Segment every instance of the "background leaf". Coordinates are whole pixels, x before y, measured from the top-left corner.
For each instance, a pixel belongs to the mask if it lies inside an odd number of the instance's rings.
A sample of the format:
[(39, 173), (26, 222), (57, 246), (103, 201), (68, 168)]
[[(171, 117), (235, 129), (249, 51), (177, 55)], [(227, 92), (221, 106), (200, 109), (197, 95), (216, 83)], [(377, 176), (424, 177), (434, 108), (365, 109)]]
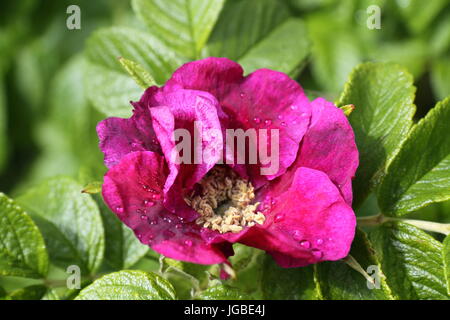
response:
[(31, 218), (13, 201), (0, 192), (0, 275), (16, 276), (36, 278), (44, 278), (48, 270), (48, 258), (46, 248), (41, 234)]
[[(380, 289), (374, 288), (369, 290), (366, 278), (355, 270), (342, 261), (328, 261), (316, 265), (317, 280), (320, 288), (320, 293), (323, 299), (342, 300), (388, 300), (392, 299), (391, 292), (382, 274), (380, 278)], [(369, 266), (380, 267), (380, 262), (376, 257), (365, 233), (358, 230), (352, 245), (350, 253), (361, 266), (363, 270), (367, 270)]]
[(447, 292), (450, 297), (450, 236), (447, 236), (444, 241), (443, 244), (443, 255), (444, 267), (444, 271), (447, 287)]
[(384, 214), (403, 215), (418, 209), (433, 202), (438, 202), (450, 199), (450, 137), (448, 133), (448, 125), (450, 121), (450, 97), (437, 104), (435, 108), (431, 110), (427, 116), (414, 126), (400, 151), (389, 168), (386, 176), (383, 180), (378, 193), (379, 204)]
[(136, 264), (149, 251), (149, 247), (141, 243), (134, 234), (132, 230), (119, 220), (115, 214), (109, 210), (103, 202), (103, 200), (97, 197), (100, 210), (105, 229), (105, 261), (112, 267), (119, 270), (122, 269), (126, 269)]
[(200, 294), (196, 299), (203, 300), (246, 300), (250, 298), (244, 294), (238, 289), (225, 285), (218, 285), (207, 289)]
[(448, 299), (443, 267), (442, 244), (424, 232), (408, 224), (400, 222), (389, 222), (371, 231), (369, 235), (381, 264), (383, 273), (387, 276), (387, 281), (395, 297), (401, 299)]
[(78, 265), (83, 273), (92, 273), (96, 271), (103, 260), (104, 248), (104, 231), (98, 207), (89, 195), (80, 193), (83, 187), (70, 178), (61, 177), (51, 179), (28, 191), (18, 198), (18, 202), (29, 212), (43, 233), (49, 252), (51, 260), (54, 264), (64, 269), (71, 265)]
[(319, 292), (317, 291), (316, 284), (314, 280), (314, 267), (312, 266), (297, 268), (293, 268), (287, 269), (279, 267), (269, 255), (265, 255), (264, 262), (262, 266), (262, 275), (261, 284), (264, 299), (275, 300), (282, 300), (286, 299), (291, 300), (314, 300), (319, 298)]
[(353, 185), (355, 206), (360, 205), (370, 192), (377, 184), (387, 165), (397, 153), (409, 130), (415, 110), (413, 102), (415, 89), (411, 75), (402, 68), (396, 65), (379, 63), (365, 63), (357, 67), (351, 74), (338, 103), (339, 106), (350, 104), (355, 105), (355, 109), (350, 116), (349, 120), (354, 130), (357, 144), (360, 155), (360, 164)]
[(173, 52), (165, 47), (161, 41), (147, 33), (138, 30), (122, 27), (113, 27), (96, 31), (88, 40), (85, 53), (89, 63), (85, 74), (86, 88), (89, 99), (97, 109), (109, 116), (127, 117), (131, 114), (130, 100), (138, 100), (143, 91), (128, 74), (119, 63), (118, 58), (122, 57), (140, 64), (158, 83), (164, 83), (182, 62)]
[(274, 0), (237, 0), (235, 1), (227, 1), (221, 13), (218, 21), (214, 29), (208, 42), (208, 53), (210, 56), (225, 57), (238, 61), (242, 57), (266, 37), (279, 25), (285, 21), (290, 15), (288, 9), (282, 1)]
[(135, 13), (145, 23), (152, 34), (158, 37), (181, 56), (185, 56), (191, 59), (199, 58), (200, 53), (208, 38), (222, 8), (224, 0), (174, 0), (170, 1), (160, 0), (133, 0), (132, 2)]
[(175, 293), (171, 284), (161, 277), (153, 273), (149, 273), (141, 271), (133, 271), (122, 271), (109, 274), (93, 282), (94, 283), (83, 289), (75, 300), (171, 300), (175, 299)]
[(292, 18), (283, 23), (243, 55), (238, 61), (243, 67), (247, 74), (259, 69), (264, 68), (275, 70), (292, 75), (297, 74), (309, 53), (309, 41), (307, 37), (306, 27), (302, 20)]

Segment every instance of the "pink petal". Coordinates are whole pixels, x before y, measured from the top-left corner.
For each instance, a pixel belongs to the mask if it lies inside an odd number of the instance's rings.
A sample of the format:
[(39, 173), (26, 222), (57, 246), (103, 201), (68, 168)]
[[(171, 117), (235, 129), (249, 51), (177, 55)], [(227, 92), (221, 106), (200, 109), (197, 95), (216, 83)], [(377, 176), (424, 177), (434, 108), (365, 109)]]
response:
[[(179, 170), (179, 177), (182, 181), (182, 187), (188, 189), (200, 180), (222, 157), (223, 141), (221, 124), (218, 118), (217, 111), (218, 102), (213, 96), (205, 92), (200, 91), (179, 89), (175, 91), (161, 93), (157, 98), (160, 107), (156, 107), (150, 108), (151, 115), (157, 138), (160, 143), (163, 152), (171, 170), (171, 178), (174, 179)], [(191, 154), (190, 163), (175, 163), (174, 152), (176, 143), (174, 140), (174, 131), (178, 129), (183, 129), (188, 130), (191, 138)], [(202, 127), (202, 131), (197, 134), (199, 140), (195, 142), (194, 123), (195, 122)], [(217, 136), (208, 137), (207, 132), (215, 129)], [(199, 155), (199, 159), (198, 164), (195, 163), (194, 154)], [(166, 192), (172, 184), (173, 179), (166, 187)]]
[(281, 267), (295, 267), (304, 266), (326, 260), (337, 260), (347, 256), (355, 233), (356, 219), (351, 207), (345, 202), (337, 188), (324, 173), (316, 170), (301, 167), (293, 172), (289, 172), (271, 185), (263, 187), (259, 196), (262, 200), (261, 208), (267, 207), (266, 212), (266, 220), (263, 226), (253, 227), (239, 242), (264, 250), (271, 254)]
[[(122, 221), (133, 230), (142, 243), (147, 244), (156, 251), (170, 258), (185, 261), (203, 264), (212, 264), (224, 262), (232, 252), (231, 245), (226, 243), (210, 245), (203, 240), (200, 233), (201, 228), (194, 223), (190, 223), (165, 209), (163, 205), (165, 180), (168, 174), (168, 169), (162, 156), (152, 152), (135, 152), (124, 156), (120, 162), (109, 170), (105, 176), (102, 192), (105, 202)], [(191, 210), (186, 205), (182, 210)]]
[(141, 110), (135, 110), (133, 115), (130, 119), (113, 118), (109, 118), (100, 122), (97, 126), (97, 131), (100, 142), (100, 148), (104, 155), (104, 159), (105, 165), (109, 168), (117, 164), (127, 153), (138, 151), (150, 151), (161, 152), (153, 129), (149, 112)]
[[(269, 164), (264, 165), (260, 163), (246, 166), (254, 184), (258, 186), (284, 173), (289, 166), (293, 163), (296, 157), (300, 142), (309, 124), (311, 112), (309, 102), (300, 85), (285, 74), (267, 69), (258, 70), (244, 78), (242, 69), (240, 65), (226, 58), (209, 58), (188, 63), (176, 71), (166, 85), (167, 89), (174, 90), (178, 88), (195, 89), (209, 92), (217, 98), (220, 104), (219, 113), (223, 127), (234, 129), (240, 128), (246, 130), (250, 128), (259, 129), (279, 129), (280, 160), (279, 169), (273, 174), (261, 176), (261, 167), (266, 168), (270, 166)], [(231, 119), (225, 123), (220, 115), (222, 109)], [(267, 141), (267, 149), (270, 150), (270, 132)], [(241, 173), (243, 168), (237, 168)]]
[(349, 205), (352, 203), (352, 194), (351, 181), (354, 176), (359, 163), (359, 157), (353, 130), (343, 111), (338, 108), (332, 103), (327, 101), (322, 98), (318, 98), (312, 102), (312, 117), (311, 124), (303, 139), (302, 145), (295, 166), (307, 167), (325, 172), (333, 183), (337, 185)]

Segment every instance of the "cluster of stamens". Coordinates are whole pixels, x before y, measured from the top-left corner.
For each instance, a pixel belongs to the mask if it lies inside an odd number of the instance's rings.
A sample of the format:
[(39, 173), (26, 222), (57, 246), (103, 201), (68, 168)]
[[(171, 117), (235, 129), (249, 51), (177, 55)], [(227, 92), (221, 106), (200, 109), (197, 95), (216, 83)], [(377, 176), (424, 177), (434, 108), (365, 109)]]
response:
[(210, 229), (223, 233), (229, 232), (236, 233), (241, 231), (245, 227), (251, 227), (257, 224), (263, 224), (265, 220), (265, 216), (256, 210), (260, 202), (251, 203), (255, 197), (254, 192), (254, 188), (250, 182), (241, 178), (234, 172), (230, 169), (220, 166), (215, 166), (199, 183), (201, 190), (198, 194), (193, 193), (190, 197), (185, 198), (186, 203), (199, 213), (200, 217), (196, 221), (196, 223)]

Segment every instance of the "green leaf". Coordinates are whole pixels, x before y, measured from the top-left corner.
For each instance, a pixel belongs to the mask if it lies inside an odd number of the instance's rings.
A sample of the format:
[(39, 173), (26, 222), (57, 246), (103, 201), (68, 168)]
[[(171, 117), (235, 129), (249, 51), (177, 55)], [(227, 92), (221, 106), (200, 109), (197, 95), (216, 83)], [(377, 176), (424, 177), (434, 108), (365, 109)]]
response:
[(238, 62), (242, 65), (246, 73), (250, 73), (257, 69), (264, 68), (275, 70), (293, 75), (299, 70), (309, 53), (309, 42), (305, 25), (300, 19), (291, 18), (280, 25), (241, 57)]
[(443, 253), (444, 267), (444, 271), (447, 287), (447, 292), (449, 296), (450, 294), (450, 236), (447, 236), (444, 241), (443, 244)]
[(423, 1), (419, 0), (409, 0), (405, 1), (397, 1), (400, 12), (404, 18), (407, 25), (411, 31), (417, 34), (424, 31), (433, 21), (444, 8), (448, 4), (448, 0), (435, 0), (424, 6)]
[(34, 285), (16, 290), (10, 293), (10, 296), (12, 300), (39, 300), (44, 297), (48, 290), (48, 288), (43, 285)]
[(97, 31), (88, 39), (85, 53), (89, 63), (85, 72), (85, 82), (88, 97), (95, 107), (100, 111), (109, 116), (127, 117), (131, 114), (130, 100), (138, 100), (143, 91), (128, 74), (118, 61), (119, 56), (139, 64), (151, 75), (157, 83), (163, 83), (170, 77), (172, 72), (183, 62), (168, 49), (158, 40), (154, 37), (141, 31), (122, 27), (114, 27)]
[(450, 97), (436, 105), (418, 124), (414, 126), (400, 151), (388, 169), (387, 174), (383, 180), (378, 193), (379, 206), (384, 214), (399, 216), (414, 211), (431, 203), (444, 201), (450, 198), (450, 138), (448, 127), (450, 120)]
[(36, 278), (44, 278), (48, 271), (48, 257), (43, 237), (30, 217), (12, 200), (2, 193), (0, 193), (0, 275)]
[(443, 266), (442, 261), (442, 244), (426, 233), (408, 224), (400, 222), (388, 222), (370, 232), (369, 236), (374, 246), (377, 256), (381, 262), (382, 270), (393, 293), (398, 299), (448, 299)]
[(7, 116), (6, 112), (7, 108), (4, 82), (1, 73), (0, 75), (0, 172), (1, 172), (6, 163), (7, 151)]
[(343, 24), (344, 19), (334, 11), (330, 13), (309, 15), (307, 21), (309, 36), (312, 42), (312, 56), (311, 67), (314, 77), (320, 85), (322, 90), (334, 95), (340, 92), (351, 70), (362, 61), (362, 55), (361, 48), (354, 30)]
[[(210, 56), (226, 57), (236, 61), (242, 58), (254, 47), (264, 40), (277, 26), (282, 24), (289, 16), (289, 11), (282, 1), (274, 0), (239, 0), (235, 1), (227, 1), (222, 11), (215, 27), (208, 42), (208, 50)], [(299, 39), (294, 40), (299, 42)]]
[(119, 60), (120, 63), (124, 68), (131, 76), (141, 88), (145, 89), (151, 86), (157, 85), (156, 84), (156, 83), (152, 76), (139, 64), (130, 60), (120, 57)]
[(207, 289), (199, 294), (196, 298), (200, 300), (247, 300), (251, 298), (243, 293), (238, 289), (225, 285), (217, 285)]
[(133, 8), (136, 14), (147, 26), (153, 35), (157, 36), (180, 55), (193, 59), (198, 58), (202, 49), (207, 41), (214, 25), (223, 6), (224, 0), (174, 0), (170, 1), (162, 0), (132, 0)]
[(141, 271), (131, 270), (118, 272), (109, 274), (95, 281), (90, 285), (82, 290), (75, 300), (171, 300), (175, 299), (175, 293), (171, 284), (163, 278), (153, 273), (149, 273)]
[(292, 268), (288, 269), (279, 267), (269, 255), (266, 255), (262, 267), (262, 276), (261, 283), (263, 294), (263, 299), (274, 300), (313, 300), (318, 299), (319, 296), (314, 279), (314, 272), (313, 267)]
[(412, 123), (415, 107), (413, 103), (415, 91), (411, 75), (402, 68), (396, 65), (380, 63), (364, 63), (355, 68), (350, 76), (338, 103), (338, 107), (352, 103), (356, 108), (348, 118), (355, 132), (356, 141), (360, 155), (360, 163), (354, 182), (354, 201), (356, 206), (360, 205), (370, 192), (379, 182), (380, 177), (384, 172), (387, 165), (397, 153), (401, 145), (405, 139)]
[[(364, 276), (346, 264), (342, 261), (331, 262), (331, 260), (320, 264), (316, 265), (316, 274), (322, 298), (336, 300), (390, 300), (392, 297), (390, 290), (381, 272), (379, 274), (379, 289), (375, 288), (369, 289), (368, 282)], [(350, 253), (361, 266), (363, 270), (369, 271), (370, 266), (375, 269), (380, 270), (379, 260), (375, 256), (365, 233), (358, 230), (354, 239)], [(370, 275), (375, 279), (374, 274)]]
[(450, 96), (450, 56), (436, 60), (432, 62), (431, 73), (431, 81), (433, 89), (435, 96), (439, 99), (443, 99)]
[(141, 243), (134, 234), (132, 230), (119, 220), (115, 214), (109, 210), (100, 198), (97, 202), (99, 206), (105, 230), (105, 259), (111, 267), (119, 270), (129, 268), (138, 262), (149, 251), (149, 247)]
[(98, 207), (90, 195), (80, 193), (83, 187), (68, 177), (60, 177), (51, 179), (28, 191), (17, 200), (31, 215), (43, 233), (51, 260), (54, 264), (64, 269), (71, 265), (78, 265), (83, 273), (94, 273), (98, 268), (103, 260), (104, 246), (104, 232)]
[(94, 181), (89, 183), (83, 188), (82, 193), (94, 194), (99, 193), (100, 193), (102, 189), (102, 184), (104, 183), (100, 181)]

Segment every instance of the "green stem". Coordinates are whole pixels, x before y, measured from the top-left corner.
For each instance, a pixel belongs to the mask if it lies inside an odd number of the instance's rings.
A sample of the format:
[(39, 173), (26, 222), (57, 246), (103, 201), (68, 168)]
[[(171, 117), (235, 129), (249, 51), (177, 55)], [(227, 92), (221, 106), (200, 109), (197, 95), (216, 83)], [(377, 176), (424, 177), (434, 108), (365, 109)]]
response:
[(415, 226), (423, 230), (440, 233), (446, 235), (450, 235), (450, 224), (439, 223), (435, 222), (421, 220), (409, 219), (403, 219), (397, 218), (387, 217), (380, 213), (380, 214), (372, 216), (362, 217), (358, 217), (357, 220), (358, 226), (365, 227), (370, 227), (377, 226), (389, 221), (399, 221), (407, 223)]

